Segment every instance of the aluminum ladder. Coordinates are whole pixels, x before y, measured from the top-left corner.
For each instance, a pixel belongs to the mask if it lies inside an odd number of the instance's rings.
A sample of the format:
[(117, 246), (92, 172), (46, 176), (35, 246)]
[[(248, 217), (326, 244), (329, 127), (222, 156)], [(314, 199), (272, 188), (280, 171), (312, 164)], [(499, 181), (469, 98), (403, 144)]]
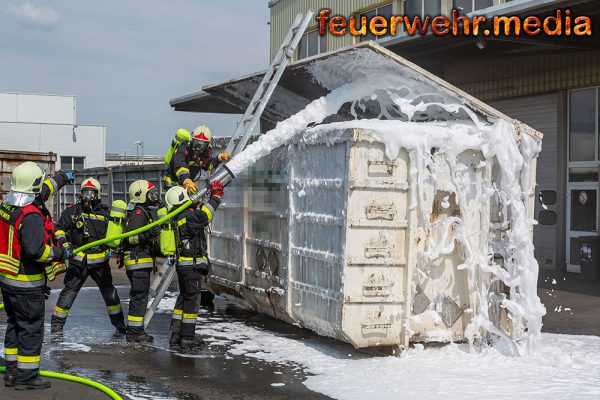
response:
[[(228, 144), (225, 151), (231, 153), (233, 157), (244, 149), (253, 131), (272, 95), (286, 67), (292, 60), (297, 47), (314, 14), (314, 10), (310, 9), (305, 14), (299, 13), (295, 18), (282, 43), (258, 87)], [(159, 275), (151, 284), (150, 296), (154, 297), (144, 317), (144, 329), (148, 326), (155, 313), (158, 306), (172, 282), (176, 273), (175, 266), (170, 266), (164, 265), (159, 268)]]

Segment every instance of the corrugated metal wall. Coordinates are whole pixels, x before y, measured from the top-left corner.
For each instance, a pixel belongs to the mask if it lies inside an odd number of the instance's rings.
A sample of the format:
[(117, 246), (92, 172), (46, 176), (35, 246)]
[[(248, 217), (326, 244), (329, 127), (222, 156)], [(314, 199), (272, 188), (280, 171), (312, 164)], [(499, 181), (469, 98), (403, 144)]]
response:
[(458, 62), (449, 63), (445, 66), (442, 78), (467, 92), (484, 101), (496, 99), (551, 92), (566, 89), (600, 84), (600, 51), (582, 51), (577, 53), (559, 54), (533, 54), (526, 56), (485, 59), (485, 48), (481, 53), (481, 60), (466, 60)]
[[(320, 9), (327, 8), (331, 9), (334, 14), (348, 17), (357, 11), (393, 3), (393, 14), (401, 14), (402, 10), (403, 0), (388, 0), (386, 1), (368, 0), (283, 0), (278, 2), (270, 8), (271, 13), (270, 24), (271, 33), (270, 38), (270, 53), (272, 58), (279, 47), (285, 35), (289, 29), (296, 15), (301, 12), (305, 12), (309, 9), (313, 9), (316, 17)], [(332, 50), (355, 43), (356, 38), (351, 35), (347, 34), (343, 36), (328, 35), (327, 40), (327, 51)], [(315, 19), (306, 30), (309, 31), (317, 28), (317, 23)]]
[[(511, 117), (521, 120), (544, 134), (542, 149), (537, 164), (537, 177), (536, 199), (540, 190), (553, 190), (558, 192), (558, 177), (559, 173), (557, 160), (559, 148), (558, 137), (558, 100), (557, 93), (548, 93), (548, 94), (490, 101), (490, 105)], [(534, 237), (535, 255), (541, 267), (555, 269), (557, 260), (557, 247), (562, 245), (557, 242), (557, 225), (536, 225), (534, 229)], [(557, 210), (564, 196), (557, 196), (557, 205), (547, 205), (549, 210)], [(543, 209), (540, 203), (536, 201), (535, 210), (536, 220), (539, 213)], [(564, 218), (564, 215), (559, 215), (558, 218)], [(561, 147), (561, 151), (565, 151), (565, 147)]]
[(115, 200), (122, 200), (128, 203), (128, 188), (135, 180), (146, 179), (157, 186), (162, 197), (164, 190), (162, 176), (163, 164), (150, 164), (142, 166), (138, 165), (130, 166), (117, 166), (109, 168), (95, 168), (79, 171), (74, 185), (68, 185), (59, 192), (55, 199), (55, 218), (59, 217), (66, 207), (77, 202), (79, 196), (80, 186), (84, 179), (91, 177), (98, 179), (102, 186), (102, 203), (109, 205)]

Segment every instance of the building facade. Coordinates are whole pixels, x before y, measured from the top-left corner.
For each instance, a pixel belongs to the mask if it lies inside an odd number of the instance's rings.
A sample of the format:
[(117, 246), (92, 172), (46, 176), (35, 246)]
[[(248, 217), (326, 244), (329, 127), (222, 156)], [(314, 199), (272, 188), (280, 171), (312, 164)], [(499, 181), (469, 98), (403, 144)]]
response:
[[(540, 223), (535, 227), (534, 241), (536, 256), (541, 268), (580, 272), (578, 237), (597, 236), (599, 222), (598, 203), (600, 155), (599, 125), (600, 37), (552, 37), (541, 35), (533, 37), (515, 36), (503, 38), (411, 36), (400, 30), (395, 37), (385, 36), (377, 38), (377, 42), (508, 115), (518, 119), (544, 133), (544, 140), (537, 171), (538, 193), (543, 197), (536, 204), (536, 217)], [(571, 10), (573, 16), (597, 16), (600, 11), (600, 3), (589, 1), (536, 0), (524, 1), (482, 0), (403, 0), (382, 1), (366, 0), (337, 1), (333, 0), (273, 0), (268, 3), (271, 11), (271, 55), (276, 50), (296, 14), (310, 8), (316, 12), (324, 8), (332, 9), (332, 15), (368, 15), (450, 15), (452, 9), (457, 9), (461, 14), (490, 16), (500, 15), (539, 16), (556, 15), (556, 10)], [(364, 37), (347, 35), (318, 37), (316, 19), (306, 32), (304, 52), (296, 55), (300, 59), (362, 41)]]
[[(580, 272), (579, 237), (598, 236), (599, 217), (600, 117), (598, 102), (600, 98), (600, 36), (545, 35), (459, 36), (410, 35), (400, 28), (396, 35), (379, 37), (319, 35), (316, 17), (304, 34), (296, 54), (296, 60), (307, 59), (370, 39), (475, 97), (513, 118), (519, 119), (544, 134), (543, 148), (538, 161), (536, 219), (540, 222), (534, 229), (535, 253), (541, 268), (563, 271)], [(331, 17), (406, 15), (410, 17), (448, 15), (455, 9), (463, 16), (485, 16), (489, 20), (496, 16), (537, 17), (541, 19), (569, 11), (573, 17), (586, 16), (592, 20), (600, 20), (600, 2), (587, 0), (344, 0), (271, 0), (269, 4), (271, 17), (270, 53), (275, 53), (296, 15), (312, 8), (317, 15), (323, 7), (331, 10)], [(204, 86), (203, 91), (170, 100), (174, 110), (228, 113), (243, 113), (230, 94), (237, 86), (243, 98), (251, 98), (254, 92), (246, 90), (259, 80), (261, 73), (221, 83)], [(303, 82), (302, 86), (285, 75), (275, 93), (299, 101), (305, 91), (314, 90), (312, 82)], [(263, 117), (264, 127), (273, 126), (283, 115), (273, 100), (274, 107), (266, 107)]]
[(106, 145), (106, 127), (94, 125), (81, 125), (77, 123), (76, 114), (76, 97), (38, 94), (6, 93), (0, 93), (0, 134), (2, 150), (7, 150), (27, 152), (52, 152), (57, 154), (56, 169), (74, 169), (78, 170), (86, 168), (103, 167), (105, 163)]

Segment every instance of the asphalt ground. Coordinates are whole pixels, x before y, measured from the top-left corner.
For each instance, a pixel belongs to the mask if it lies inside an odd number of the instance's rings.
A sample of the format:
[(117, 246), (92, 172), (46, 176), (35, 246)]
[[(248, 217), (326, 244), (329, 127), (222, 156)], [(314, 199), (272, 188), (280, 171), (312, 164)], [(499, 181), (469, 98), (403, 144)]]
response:
[[(301, 368), (291, 365), (272, 364), (248, 357), (229, 354), (227, 346), (213, 346), (189, 357), (168, 350), (169, 313), (158, 313), (148, 331), (156, 337), (153, 346), (130, 345), (122, 338), (115, 338), (99, 292), (92, 281), (88, 280), (86, 288), (82, 289), (72, 310), (61, 342), (53, 341), (47, 334), (42, 355), (42, 369), (67, 373), (97, 380), (130, 399), (187, 399), (326, 399), (327, 397), (309, 390), (302, 384), (307, 375)], [(541, 270), (539, 295), (547, 310), (543, 331), (554, 333), (600, 335), (600, 322), (598, 317), (600, 308), (600, 283), (583, 281), (576, 274), (563, 274)], [(212, 310), (203, 309), (203, 316), (209, 320), (237, 322), (317, 345), (331, 352), (358, 354), (351, 346), (331, 339), (319, 337), (307, 331), (250, 311), (218, 298)], [(53, 387), (47, 390), (18, 392), (0, 385), (0, 399), (30, 400), (45, 399), (102, 399), (107, 397), (96, 390), (79, 384), (51, 379)], [(114, 270), (113, 276), (126, 309), (128, 294), (128, 280), (123, 270)], [(50, 316), (62, 283), (56, 282), (51, 285), (55, 289), (47, 303), (46, 330), (48, 334)], [(0, 311), (0, 336), (4, 333), (5, 314)]]

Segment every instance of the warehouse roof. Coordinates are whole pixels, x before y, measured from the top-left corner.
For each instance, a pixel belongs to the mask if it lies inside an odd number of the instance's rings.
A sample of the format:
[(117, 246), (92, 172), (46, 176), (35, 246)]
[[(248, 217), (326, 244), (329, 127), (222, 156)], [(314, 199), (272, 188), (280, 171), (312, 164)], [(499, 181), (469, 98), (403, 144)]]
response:
[[(512, 123), (514, 120), (447, 82), (381, 46), (373, 42), (364, 42), (324, 53), (289, 64), (263, 113), (263, 118), (275, 122), (284, 120), (301, 110), (314, 100), (330, 92), (334, 87), (324, 87), (313, 74), (316, 63), (326, 63), (334, 68), (339, 75), (338, 84), (342, 85), (352, 79), (352, 76), (344, 76), (344, 68), (336, 68), (337, 65), (341, 66), (348, 62), (349, 56), (364, 60), (368, 51), (368, 60), (372, 61), (360, 68), (363, 73), (369, 73), (369, 69), (373, 68), (373, 73), (377, 73), (378, 66), (385, 64), (387, 68), (392, 68), (400, 74), (405, 75), (409, 70), (417, 74), (418, 79), (434, 85), (446, 94), (451, 96), (475, 110), (493, 117), (503, 119)], [(205, 86), (202, 91), (171, 100), (170, 104), (176, 110), (215, 113), (243, 113), (250, 102), (265, 72), (261, 71), (224, 82)], [(542, 138), (542, 134), (523, 124), (519, 123), (528, 133)], [(373, 114), (379, 114), (374, 109)], [(384, 88), (386, 83), (382, 82)]]

